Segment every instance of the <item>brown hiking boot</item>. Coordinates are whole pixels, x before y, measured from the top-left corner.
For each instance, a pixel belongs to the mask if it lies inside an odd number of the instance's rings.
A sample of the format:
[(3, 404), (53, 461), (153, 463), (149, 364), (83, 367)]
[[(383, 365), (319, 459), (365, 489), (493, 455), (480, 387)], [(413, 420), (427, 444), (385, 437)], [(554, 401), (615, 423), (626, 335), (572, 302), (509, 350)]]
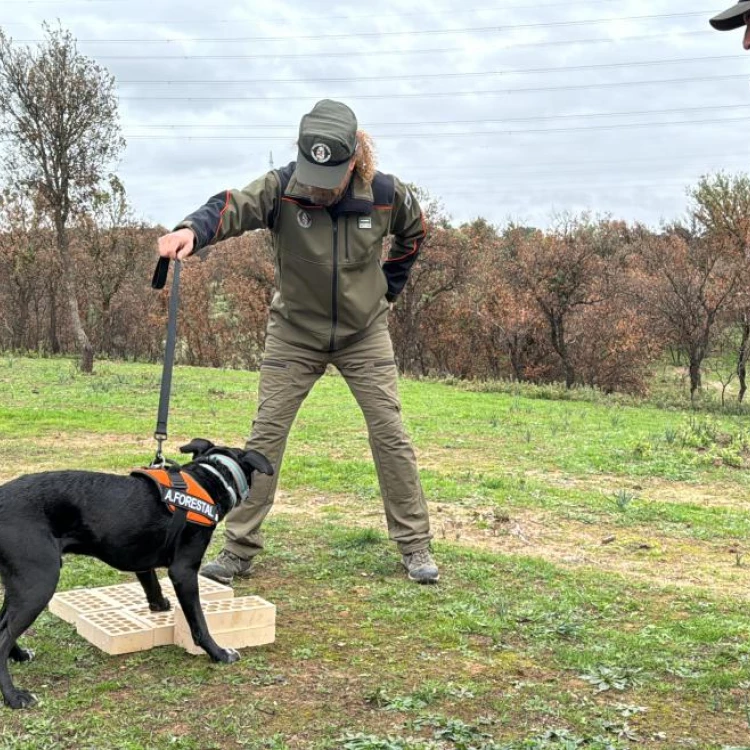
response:
[(244, 578), (249, 577), (252, 564), (252, 558), (244, 559), (224, 548), (214, 560), (201, 568), (200, 575), (225, 585), (230, 585), (234, 577)]
[(402, 555), (402, 564), (407, 569), (409, 579), (421, 584), (431, 584), (439, 581), (439, 571), (437, 566), (433, 559), (429, 550), (426, 548)]

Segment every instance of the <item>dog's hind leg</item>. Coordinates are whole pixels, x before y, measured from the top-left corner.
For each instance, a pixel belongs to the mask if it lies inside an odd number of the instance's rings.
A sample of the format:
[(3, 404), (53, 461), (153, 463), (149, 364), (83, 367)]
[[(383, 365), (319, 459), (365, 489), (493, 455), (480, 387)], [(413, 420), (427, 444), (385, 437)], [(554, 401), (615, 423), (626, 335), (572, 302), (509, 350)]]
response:
[[(35, 655), (34, 651), (31, 649), (21, 648), (15, 643), (11, 648), (9, 655), (9, 659), (18, 663), (32, 661)], [(7, 608), (7, 598), (6, 598), (0, 611), (0, 631), (2, 630)]]
[(155, 572), (152, 568), (152, 570), (136, 572), (136, 575), (144, 590), (148, 601), (150, 610), (154, 612), (162, 612), (171, 610), (171, 605), (168, 599), (164, 596)]
[(59, 551), (53, 548), (51, 556), (47, 554), (43, 544), (32, 545), (28, 547), (35, 550), (35, 559), (33, 563), (25, 560), (14, 568), (14, 576), (7, 576), (5, 594), (4, 615), (0, 623), (0, 690), (7, 705), (13, 708), (26, 708), (34, 705), (36, 699), (30, 692), (17, 689), (13, 684), (8, 667), (8, 659), (24, 655), (25, 651), (17, 646), (16, 641), (33, 623), (48, 603), (55, 591), (59, 577), (60, 567)]

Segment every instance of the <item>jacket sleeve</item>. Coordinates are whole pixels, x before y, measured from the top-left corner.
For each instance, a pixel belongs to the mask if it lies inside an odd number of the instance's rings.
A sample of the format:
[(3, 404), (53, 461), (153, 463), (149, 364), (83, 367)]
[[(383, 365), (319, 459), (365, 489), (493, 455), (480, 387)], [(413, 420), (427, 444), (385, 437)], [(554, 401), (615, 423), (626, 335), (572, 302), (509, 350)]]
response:
[(228, 238), (240, 235), (249, 230), (272, 228), (277, 210), (280, 191), (280, 185), (277, 174), (272, 171), (252, 182), (241, 190), (228, 190), (211, 197), (205, 204), (185, 218), (174, 229), (190, 228), (196, 236), (194, 252)]
[(383, 264), (383, 269), (388, 285), (386, 298), (392, 302), (402, 291), (407, 282), (410, 271), (419, 253), (420, 248), (426, 237), (427, 229), (423, 214), (419, 205), (411, 190), (395, 177), (395, 190), (391, 228), (391, 232), (394, 236), (387, 258)]

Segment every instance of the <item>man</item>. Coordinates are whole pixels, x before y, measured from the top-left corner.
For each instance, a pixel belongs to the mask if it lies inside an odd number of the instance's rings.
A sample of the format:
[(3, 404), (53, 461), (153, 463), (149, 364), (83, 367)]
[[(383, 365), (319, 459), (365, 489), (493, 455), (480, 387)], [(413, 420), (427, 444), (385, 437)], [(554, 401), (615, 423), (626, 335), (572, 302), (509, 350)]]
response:
[[(397, 370), (387, 323), (387, 311), (404, 287), (426, 232), (420, 207), (409, 189), (394, 177), (376, 171), (370, 137), (358, 130), (355, 114), (342, 103), (324, 99), (300, 123), (297, 161), (264, 175), (241, 190), (230, 190), (216, 195), (159, 241), (160, 256), (183, 259), (204, 247), (249, 230), (266, 228), (272, 231), (275, 260), (275, 286), (260, 373), (258, 411), (247, 445), (267, 456), (276, 470), (274, 477), (256, 477), (248, 501), (227, 516), (225, 549), (201, 570), (202, 575), (224, 583), (249, 575), (253, 557), (263, 549), (260, 527), (272, 504), (286, 441), (300, 405), (330, 363), (340, 371), (365, 416), (391, 539), (398, 545), (409, 579), (421, 583), (435, 583), (440, 575), (428, 548), (432, 536), (413, 449), (402, 424), (397, 387)], [(381, 263), (382, 240), (389, 235), (394, 236), (387, 259)]]
[(711, 25), (717, 30), (724, 31), (745, 27), (743, 46), (745, 50), (750, 50), (750, 8), (750, 0), (741, 0), (740, 2), (716, 16), (710, 20)]

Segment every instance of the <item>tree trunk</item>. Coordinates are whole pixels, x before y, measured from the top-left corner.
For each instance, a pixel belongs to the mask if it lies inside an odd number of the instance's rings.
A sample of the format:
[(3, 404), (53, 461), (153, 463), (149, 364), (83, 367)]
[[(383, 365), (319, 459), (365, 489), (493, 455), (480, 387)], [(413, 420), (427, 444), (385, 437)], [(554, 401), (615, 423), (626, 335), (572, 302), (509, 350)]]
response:
[(691, 356), (689, 367), (690, 383), (690, 389), (691, 401), (693, 398), (695, 393), (701, 386), (701, 370), (700, 372), (701, 361)]
[(68, 238), (64, 219), (57, 217), (56, 224), (57, 242), (62, 268), (63, 286), (74, 336), (81, 356), (80, 363), (81, 372), (88, 374), (93, 373), (94, 349), (86, 333), (81, 320), (75, 286), (74, 275), (69, 250)]
[(569, 360), (567, 356), (564, 361), (566, 389), (570, 389), (574, 386), (575, 382), (575, 372), (574, 368)]
[(747, 389), (746, 382), (746, 367), (748, 358), (750, 355), (750, 318), (745, 313), (741, 325), (741, 333), (742, 337), (738, 356), (737, 371), (740, 387), (738, 398), (739, 402), (742, 403)]
[(57, 295), (53, 287), (50, 284), (50, 303), (49, 326), (48, 336), (50, 351), (53, 355), (60, 354), (61, 348), (58, 333), (57, 302)]
[(511, 366), (516, 382), (523, 382), (525, 378), (524, 375), (523, 359), (521, 355), (521, 350), (522, 346), (518, 341), (518, 337), (516, 335), (508, 341), (508, 349)]
[(566, 389), (571, 389), (575, 383), (575, 369), (570, 357), (565, 336), (565, 324), (562, 314), (556, 314), (552, 313), (548, 316), (551, 327), (553, 347), (560, 358), (564, 369)]

